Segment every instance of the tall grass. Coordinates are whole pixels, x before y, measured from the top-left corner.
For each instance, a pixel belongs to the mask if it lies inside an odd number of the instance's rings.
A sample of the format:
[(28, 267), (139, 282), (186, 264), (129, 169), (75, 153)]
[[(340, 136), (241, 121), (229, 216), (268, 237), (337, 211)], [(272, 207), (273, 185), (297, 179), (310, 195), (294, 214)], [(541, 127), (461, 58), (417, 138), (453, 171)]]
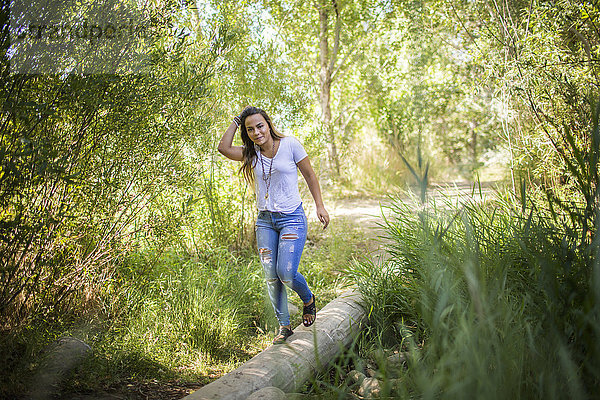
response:
[(462, 201), (451, 201), (442, 206), (431, 201), (418, 207), (402, 198), (392, 199), (391, 216), (381, 222), (388, 239), (389, 259), (379, 264), (366, 260), (354, 264), (349, 270), (364, 295), (371, 324), (359, 353), (363, 355), (373, 348), (408, 352), (406, 368), (389, 367), (383, 358), (378, 361), (377, 377), (400, 376), (401, 385), (384, 385), (382, 394), (400, 398), (461, 398), (514, 399), (522, 398), (575, 399), (599, 398), (600, 376), (600, 241), (597, 230), (600, 219), (600, 180), (597, 167), (600, 154), (599, 108), (596, 108), (591, 133), (585, 142), (578, 142), (566, 128), (562, 143), (553, 143), (571, 178), (565, 186), (541, 189), (522, 187), (519, 194), (500, 194), (494, 199), (486, 201), (480, 193)]
[[(136, 375), (142, 379), (185, 379), (197, 382), (205, 382), (230, 370), (270, 345), (277, 324), (265, 288), (262, 268), (254, 251), (233, 252), (223, 247), (204, 253), (202, 259), (190, 258), (184, 253), (166, 252), (153, 273), (137, 278), (125, 275), (122, 284), (116, 283), (113, 293), (107, 293), (104, 314), (109, 327), (90, 339), (99, 346), (98, 356), (80, 369), (79, 387), (87, 385), (98, 388), (97, 375), (108, 376), (107, 385)], [(361, 237), (350, 229), (347, 223), (332, 227), (334, 232), (321, 231), (316, 223), (309, 225), (309, 237), (301, 263), (301, 271), (323, 304), (336, 296), (343, 285), (339, 273), (356, 253)], [(290, 301), (300, 307), (300, 300), (290, 294)], [(301, 314), (295, 314), (292, 323), (301, 323)], [(329, 255), (335, 255), (339, 260), (331, 262)]]
[[(233, 255), (224, 248), (202, 262), (192, 260), (170, 252), (161, 264), (171, 265), (172, 269), (136, 280), (128, 279), (124, 284), (118, 285), (108, 294), (104, 318), (111, 319), (108, 329), (89, 339), (100, 347), (96, 357), (89, 362), (103, 364), (111, 381), (117, 381), (137, 375), (142, 378), (183, 378), (200, 380), (210, 372), (224, 368), (256, 352), (261, 340), (255, 339), (257, 326), (263, 326), (268, 314), (263, 294), (261, 271), (253, 260)], [(98, 369), (89, 363), (82, 371), (83, 379), (98, 373)]]
[(365, 296), (371, 319), (370, 342), (387, 349), (401, 349), (410, 353), (407, 371), (399, 371), (404, 382), (393, 395), (400, 397), (447, 398), (584, 398), (597, 397), (600, 373), (600, 335), (597, 276), (599, 268), (596, 256), (598, 250), (597, 237), (587, 246), (578, 246), (578, 233), (567, 225), (557, 225), (549, 209), (525, 208), (513, 198), (507, 196), (488, 203), (467, 202), (460, 210), (432, 206), (416, 213), (413, 207), (399, 200), (391, 206), (395, 215), (384, 223), (391, 243), (389, 249), (391, 258), (380, 266), (364, 260), (350, 270)]
[(398, 199), (391, 207), (395, 215), (384, 223), (390, 241), (390, 260), (376, 267), (367, 261), (357, 264), (351, 271), (367, 301), (373, 326), (371, 340), (385, 348), (399, 348), (411, 352), (408, 369), (401, 372), (403, 383), (395, 394), (400, 397), (449, 398), (596, 398), (600, 374), (600, 335), (598, 275), (598, 239), (581, 238), (580, 229), (570, 224), (561, 224), (556, 212), (531, 202), (527, 207), (513, 197), (506, 196), (490, 202), (467, 202), (459, 209), (431, 206), (416, 213), (413, 207)]
[[(132, 251), (122, 259), (111, 281), (101, 288), (102, 292), (96, 305), (74, 323), (61, 325), (49, 324), (2, 339), (0, 343), (5, 354), (13, 354), (13, 359), (6, 360), (11, 369), (3, 369), (0, 398), (13, 398), (31, 389), (32, 376), (43, 369), (43, 358), (47, 345), (60, 336), (75, 336), (91, 346), (91, 355), (68, 376), (57, 377), (57, 393), (118, 389), (128, 383), (156, 382), (160, 385), (173, 380), (191, 383), (195, 386), (206, 383), (229, 371), (270, 345), (277, 323), (267, 295), (261, 265), (251, 243), (246, 242), (244, 250), (214, 246), (204, 248), (202, 253), (191, 253), (189, 246), (174, 246)], [(352, 227), (351, 222), (335, 220), (325, 232), (317, 221), (311, 221), (300, 268), (317, 296), (319, 307), (336, 297), (346, 284), (341, 272), (365, 247), (363, 235)], [(294, 295), (289, 299), (301, 310), (301, 301)], [(299, 324), (302, 316), (298, 313), (292, 316), (292, 324)]]

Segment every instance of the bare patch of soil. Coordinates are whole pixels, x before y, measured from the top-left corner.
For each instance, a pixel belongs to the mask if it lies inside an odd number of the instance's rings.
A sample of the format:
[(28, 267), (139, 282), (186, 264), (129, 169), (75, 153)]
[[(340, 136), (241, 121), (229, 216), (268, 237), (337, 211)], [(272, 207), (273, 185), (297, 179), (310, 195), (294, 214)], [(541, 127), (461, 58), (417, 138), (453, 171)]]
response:
[(162, 382), (154, 380), (149, 382), (136, 382), (126, 383), (117, 387), (105, 391), (90, 393), (77, 393), (61, 394), (58, 398), (66, 400), (149, 400), (179, 400), (197, 390), (204, 385), (197, 383), (187, 383), (176, 381), (170, 381)]

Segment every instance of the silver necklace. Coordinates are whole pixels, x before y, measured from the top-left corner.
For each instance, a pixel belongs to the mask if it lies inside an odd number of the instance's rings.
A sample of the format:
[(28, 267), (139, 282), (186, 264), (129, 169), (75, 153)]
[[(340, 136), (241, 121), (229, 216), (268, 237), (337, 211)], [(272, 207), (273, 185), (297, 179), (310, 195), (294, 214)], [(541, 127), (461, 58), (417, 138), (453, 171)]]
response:
[(268, 176), (265, 172), (264, 162), (261, 148), (261, 156), (260, 158), (262, 170), (263, 173), (262, 178), (265, 183), (266, 189), (265, 200), (268, 199), (269, 195), (269, 190), (271, 182), (272, 171), (272, 167), (274, 160), (275, 155), (274, 152), (275, 145), (275, 141), (273, 140), (272, 150), (273, 156), (271, 159), (271, 163), (269, 167)]

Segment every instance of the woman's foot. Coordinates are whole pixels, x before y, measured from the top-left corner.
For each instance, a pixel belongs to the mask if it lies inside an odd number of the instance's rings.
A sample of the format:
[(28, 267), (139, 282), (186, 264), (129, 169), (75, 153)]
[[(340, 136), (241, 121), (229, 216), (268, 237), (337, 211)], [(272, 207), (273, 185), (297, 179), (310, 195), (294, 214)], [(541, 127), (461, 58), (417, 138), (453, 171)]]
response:
[(311, 300), (308, 304), (304, 304), (303, 311), (303, 324), (307, 327), (312, 325), (316, 319), (316, 308), (315, 299), (314, 293)]
[(288, 337), (292, 335), (293, 333), (289, 326), (280, 326), (278, 335), (274, 338), (273, 343), (274, 344), (284, 344)]

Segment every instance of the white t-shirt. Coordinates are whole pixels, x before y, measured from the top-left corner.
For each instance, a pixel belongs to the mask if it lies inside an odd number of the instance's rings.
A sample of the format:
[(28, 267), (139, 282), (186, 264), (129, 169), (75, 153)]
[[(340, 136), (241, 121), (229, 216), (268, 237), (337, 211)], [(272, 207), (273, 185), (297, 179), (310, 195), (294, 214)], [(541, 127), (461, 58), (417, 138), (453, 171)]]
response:
[[(273, 159), (263, 156), (258, 146), (255, 146), (257, 153), (257, 159), (254, 168), (254, 172), (256, 191), (257, 207), (259, 211), (270, 211), (286, 213), (292, 213), (301, 203), (301, 199), (298, 188), (298, 170), (296, 164), (305, 158), (307, 154), (300, 142), (294, 137), (287, 136), (280, 139), (279, 147)], [(267, 191), (267, 183), (269, 182), (268, 196), (266, 199)], [(268, 178), (266, 182), (262, 177)], [(268, 177), (271, 169), (270, 180)]]

